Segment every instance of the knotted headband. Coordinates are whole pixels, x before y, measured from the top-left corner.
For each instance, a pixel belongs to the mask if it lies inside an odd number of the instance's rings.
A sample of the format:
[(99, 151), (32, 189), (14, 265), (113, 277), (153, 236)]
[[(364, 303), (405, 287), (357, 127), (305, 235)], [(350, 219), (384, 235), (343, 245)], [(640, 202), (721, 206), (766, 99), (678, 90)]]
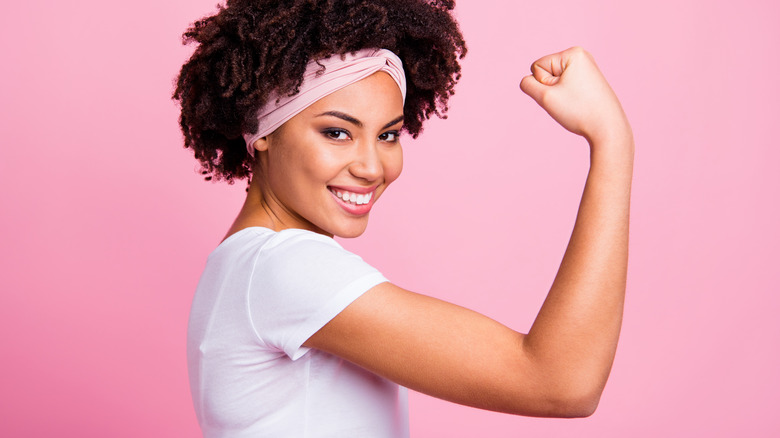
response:
[(346, 54), (343, 59), (338, 55), (310, 62), (307, 66), (299, 92), (292, 96), (279, 96), (272, 93), (267, 102), (257, 113), (258, 125), (257, 133), (243, 134), (250, 156), (254, 156), (253, 144), (257, 140), (270, 134), (287, 121), (320, 99), (347, 86), (366, 78), (375, 73), (381, 71), (388, 73), (398, 85), (405, 102), (406, 90), (406, 81), (401, 60), (391, 51), (384, 49), (364, 49), (352, 54)]

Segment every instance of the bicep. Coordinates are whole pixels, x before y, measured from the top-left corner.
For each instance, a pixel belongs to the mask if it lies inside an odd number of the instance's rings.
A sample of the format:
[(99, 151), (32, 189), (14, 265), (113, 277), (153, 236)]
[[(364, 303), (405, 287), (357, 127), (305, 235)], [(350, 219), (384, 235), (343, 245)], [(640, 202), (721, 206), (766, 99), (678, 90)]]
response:
[(375, 286), (356, 300), (307, 340), (304, 345), (334, 354), (406, 387), (436, 397), (462, 404), (498, 411), (529, 415), (544, 415), (548, 412), (542, 375), (523, 348), (524, 335), (480, 314), (447, 302), (408, 291), (386, 282)]

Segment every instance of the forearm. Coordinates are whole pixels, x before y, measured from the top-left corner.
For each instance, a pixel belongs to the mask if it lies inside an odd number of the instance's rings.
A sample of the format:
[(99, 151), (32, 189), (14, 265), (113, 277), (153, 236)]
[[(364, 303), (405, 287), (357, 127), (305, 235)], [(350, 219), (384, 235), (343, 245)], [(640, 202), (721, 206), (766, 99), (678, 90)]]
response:
[(524, 340), (524, 348), (543, 374), (552, 394), (566, 394), (574, 399), (585, 398), (596, 403), (607, 380), (616, 349), (621, 324), (625, 291), (628, 249), (629, 211), (634, 145), (629, 127), (625, 132), (613, 138), (591, 146), (591, 164), (577, 217), (570, 241), (551, 289), (529, 333)]

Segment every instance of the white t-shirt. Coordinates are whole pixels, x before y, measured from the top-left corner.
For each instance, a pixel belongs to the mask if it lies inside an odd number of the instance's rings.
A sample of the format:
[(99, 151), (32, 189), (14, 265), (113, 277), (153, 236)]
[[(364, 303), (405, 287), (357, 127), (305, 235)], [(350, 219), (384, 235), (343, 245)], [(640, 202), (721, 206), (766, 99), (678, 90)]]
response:
[(292, 229), (275, 232), (260, 226), (242, 230), (230, 236), (210, 254), (196, 291), (190, 315), (187, 346), (190, 384), (197, 417), (205, 437), (296, 437), (344, 437), (395, 438), (408, 436), (408, 411), (405, 388), (332, 355), (301, 346), (306, 340), (357, 298), (372, 287), (387, 280), (375, 269), (328, 237), (304, 230)]

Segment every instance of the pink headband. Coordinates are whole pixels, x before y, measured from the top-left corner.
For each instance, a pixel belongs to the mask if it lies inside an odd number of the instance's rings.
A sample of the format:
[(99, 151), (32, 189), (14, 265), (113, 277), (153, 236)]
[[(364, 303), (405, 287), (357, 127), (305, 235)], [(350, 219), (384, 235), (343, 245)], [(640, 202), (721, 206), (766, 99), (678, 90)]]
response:
[(363, 79), (379, 71), (387, 72), (398, 85), (405, 101), (406, 89), (406, 82), (401, 60), (391, 51), (384, 49), (364, 49), (352, 54), (346, 54), (343, 60), (339, 54), (327, 58), (309, 62), (299, 92), (292, 96), (277, 96), (272, 94), (264, 107), (260, 108), (257, 115), (259, 123), (257, 133), (244, 135), (250, 157), (254, 155), (253, 143), (257, 140), (270, 134), (287, 121), (321, 98)]

